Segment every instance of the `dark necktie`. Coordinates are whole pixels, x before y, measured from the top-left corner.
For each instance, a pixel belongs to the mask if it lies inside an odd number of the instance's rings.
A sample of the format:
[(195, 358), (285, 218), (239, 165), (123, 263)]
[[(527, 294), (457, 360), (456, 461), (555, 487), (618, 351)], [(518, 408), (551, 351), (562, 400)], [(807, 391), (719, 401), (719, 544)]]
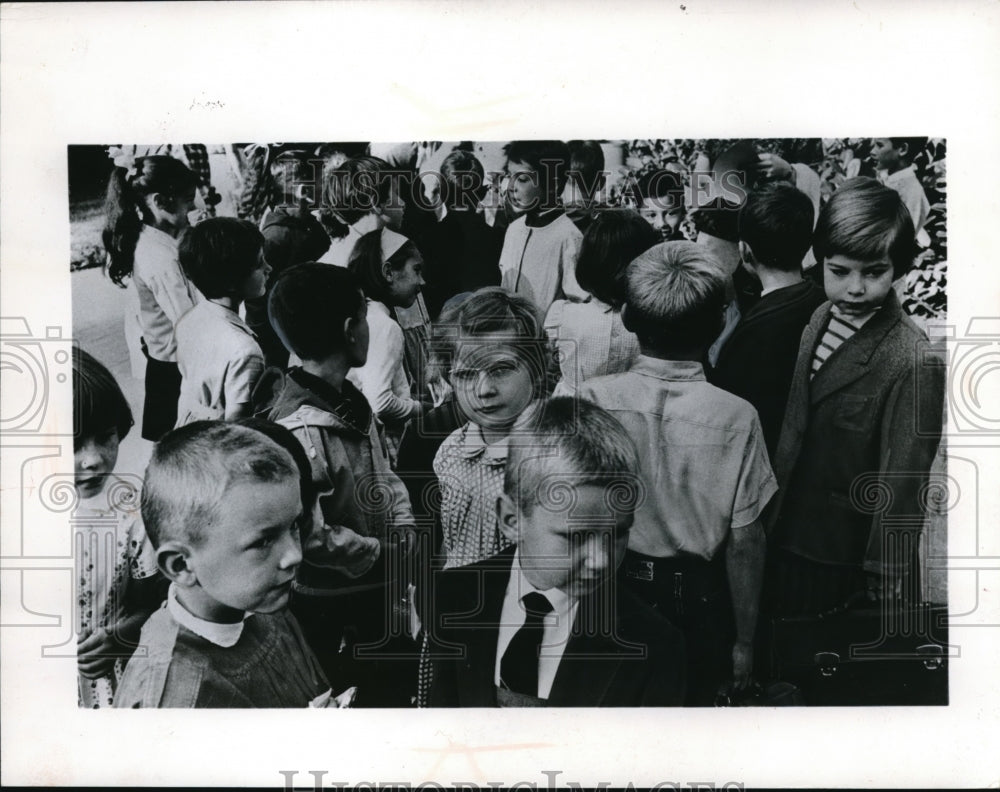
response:
[(543, 621), (545, 616), (552, 611), (552, 605), (546, 597), (538, 592), (530, 592), (521, 599), (526, 615), (525, 623), (515, 634), (507, 648), (501, 661), (501, 684), (512, 691), (532, 696), (538, 696), (538, 675), (539, 653), (544, 630)]

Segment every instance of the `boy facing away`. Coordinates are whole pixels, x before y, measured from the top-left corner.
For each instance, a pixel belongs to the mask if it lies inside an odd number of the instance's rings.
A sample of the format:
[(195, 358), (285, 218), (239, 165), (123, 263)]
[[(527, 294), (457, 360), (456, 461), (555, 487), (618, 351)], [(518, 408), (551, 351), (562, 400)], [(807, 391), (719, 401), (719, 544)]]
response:
[(181, 317), (176, 326), (177, 360), (182, 379), (178, 408), (178, 427), (197, 420), (236, 419), (250, 414), (251, 394), (264, 369), (264, 357), (256, 336), (238, 313), (241, 302), (263, 296), (270, 268), (262, 256), (263, 237), (250, 221), (224, 217), (208, 219), (186, 231), (179, 244), (178, 255), (183, 269), (205, 298)]
[(501, 529), (515, 546), (479, 563), (438, 573), (434, 588), (434, 605), (426, 626), (432, 638), (434, 671), (429, 704), (436, 707), (595, 706), (670, 706), (682, 703), (684, 686), (683, 639), (665, 619), (621, 585), (615, 574), (622, 560), (637, 500), (641, 495), (635, 447), (619, 423), (599, 407), (573, 398), (549, 399), (525, 433), (524, 441), (511, 447), (501, 495), (496, 506)]
[(585, 301), (588, 297), (575, 280), (575, 266), (583, 236), (558, 201), (566, 185), (569, 150), (565, 143), (558, 141), (514, 141), (507, 147), (507, 200), (514, 211), (521, 215), (507, 228), (499, 263), (502, 287), (531, 299), (543, 316), (554, 300), (563, 298)]
[(260, 432), (230, 423), (201, 421), (170, 432), (157, 445), (146, 473), (141, 510), (147, 532), (156, 550), (157, 566), (171, 582), (166, 605), (149, 617), (142, 629), (138, 651), (130, 660), (115, 696), (115, 707), (289, 707), (326, 706), (330, 699), (330, 686), (287, 606), (297, 568), (302, 559), (298, 527), (304, 516), (299, 473), (290, 454)]
[(899, 194), (869, 178), (845, 181), (820, 213), (813, 247), (823, 270), (827, 302), (817, 309), (803, 333), (775, 462), (780, 490), (769, 516), (774, 554), (774, 608), (778, 615), (818, 614), (864, 596), (877, 600), (898, 601), (904, 595), (902, 583), (917, 583), (913, 570), (922, 522), (927, 474), (940, 438), (944, 392), (944, 367), (922, 332), (903, 313), (891, 284), (911, 265), (914, 249), (913, 222)]
[(814, 217), (811, 199), (791, 184), (778, 182), (764, 185), (750, 194), (739, 215), (739, 245), (742, 266), (759, 279), (763, 288), (760, 299), (741, 318), (734, 331), (722, 347), (711, 379), (714, 384), (748, 401), (758, 412), (769, 456), (774, 456), (798, 352), (799, 339), (814, 310), (825, 300), (823, 290), (811, 280), (803, 280), (801, 267), (803, 259), (811, 245)]
[(765, 543), (760, 515), (776, 489), (756, 411), (745, 401), (706, 382), (701, 359), (722, 325), (728, 276), (721, 264), (702, 245), (676, 240), (657, 245), (633, 261), (627, 269), (627, 298), (622, 321), (639, 339), (641, 353), (628, 372), (584, 381), (579, 394), (604, 408), (622, 423), (639, 450), (640, 472), (647, 494), (637, 509), (626, 555), (626, 582), (637, 595), (656, 607), (683, 631), (688, 649), (688, 705), (711, 705), (720, 686), (731, 680), (741, 687), (750, 679)]
[(308, 454), (326, 528), (323, 542), (308, 551), (296, 577), (293, 609), (328, 675), (359, 686), (359, 704), (409, 704), (409, 695), (403, 691), (397, 666), (382, 667), (375, 657), (339, 657), (342, 638), (353, 651), (356, 644), (375, 643), (404, 635), (402, 626), (391, 622), (392, 604), (400, 599), (405, 588), (404, 564), (413, 541), (414, 521), (406, 488), (390, 467), (371, 409), (363, 394), (346, 379), (350, 369), (366, 363), (369, 337), (366, 301), (355, 278), (346, 268), (308, 262), (287, 269), (274, 284), (269, 300), (269, 316), (284, 344), (303, 362), (287, 372), (267, 417), (291, 429)]

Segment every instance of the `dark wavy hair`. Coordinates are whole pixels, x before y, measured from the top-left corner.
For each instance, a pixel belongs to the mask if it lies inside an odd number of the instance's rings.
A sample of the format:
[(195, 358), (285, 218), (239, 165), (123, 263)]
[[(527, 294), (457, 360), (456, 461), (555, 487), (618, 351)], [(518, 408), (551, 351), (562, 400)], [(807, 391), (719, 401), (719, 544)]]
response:
[(106, 272), (114, 283), (124, 287), (124, 281), (133, 273), (135, 249), (143, 224), (152, 224), (152, 219), (145, 201), (146, 196), (157, 193), (170, 197), (178, 197), (197, 188), (199, 177), (181, 161), (171, 156), (155, 155), (136, 159), (136, 174), (130, 177), (124, 168), (116, 167), (110, 176), (105, 203), (106, 220), (102, 238), (108, 257)]

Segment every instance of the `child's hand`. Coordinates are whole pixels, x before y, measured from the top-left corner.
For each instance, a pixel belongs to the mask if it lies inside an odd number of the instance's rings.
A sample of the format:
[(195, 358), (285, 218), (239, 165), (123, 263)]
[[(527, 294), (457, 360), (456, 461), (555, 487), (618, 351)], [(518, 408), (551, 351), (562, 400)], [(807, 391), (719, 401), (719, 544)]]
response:
[(733, 647), (732, 653), (733, 669), (733, 688), (739, 690), (745, 689), (750, 682), (753, 665), (753, 647), (751, 643), (745, 642), (736, 642)]
[(78, 642), (78, 668), (80, 675), (87, 679), (95, 679), (103, 676), (110, 672), (116, 659), (122, 654), (119, 644), (115, 637), (104, 628), (99, 628), (87, 637)]
[(791, 181), (793, 178), (793, 170), (790, 164), (779, 156), (771, 153), (763, 153), (758, 155), (759, 162), (758, 167), (758, 171), (764, 179), (772, 181)]

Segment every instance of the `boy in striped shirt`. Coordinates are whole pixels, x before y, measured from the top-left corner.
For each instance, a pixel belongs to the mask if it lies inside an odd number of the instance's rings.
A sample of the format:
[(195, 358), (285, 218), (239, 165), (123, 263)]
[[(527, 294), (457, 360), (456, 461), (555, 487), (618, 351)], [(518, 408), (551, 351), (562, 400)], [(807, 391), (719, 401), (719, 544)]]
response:
[(771, 505), (769, 541), (772, 552), (768, 576), (769, 600), (777, 615), (816, 615), (859, 599), (901, 602), (919, 591), (915, 564), (923, 519), (924, 488), (941, 433), (945, 365), (932, 351), (925, 335), (903, 312), (891, 284), (910, 267), (915, 251), (912, 219), (899, 194), (869, 178), (845, 181), (822, 210), (815, 230), (814, 249), (823, 271), (827, 302), (817, 309), (803, 334), (775, 460), (780, 493)]

